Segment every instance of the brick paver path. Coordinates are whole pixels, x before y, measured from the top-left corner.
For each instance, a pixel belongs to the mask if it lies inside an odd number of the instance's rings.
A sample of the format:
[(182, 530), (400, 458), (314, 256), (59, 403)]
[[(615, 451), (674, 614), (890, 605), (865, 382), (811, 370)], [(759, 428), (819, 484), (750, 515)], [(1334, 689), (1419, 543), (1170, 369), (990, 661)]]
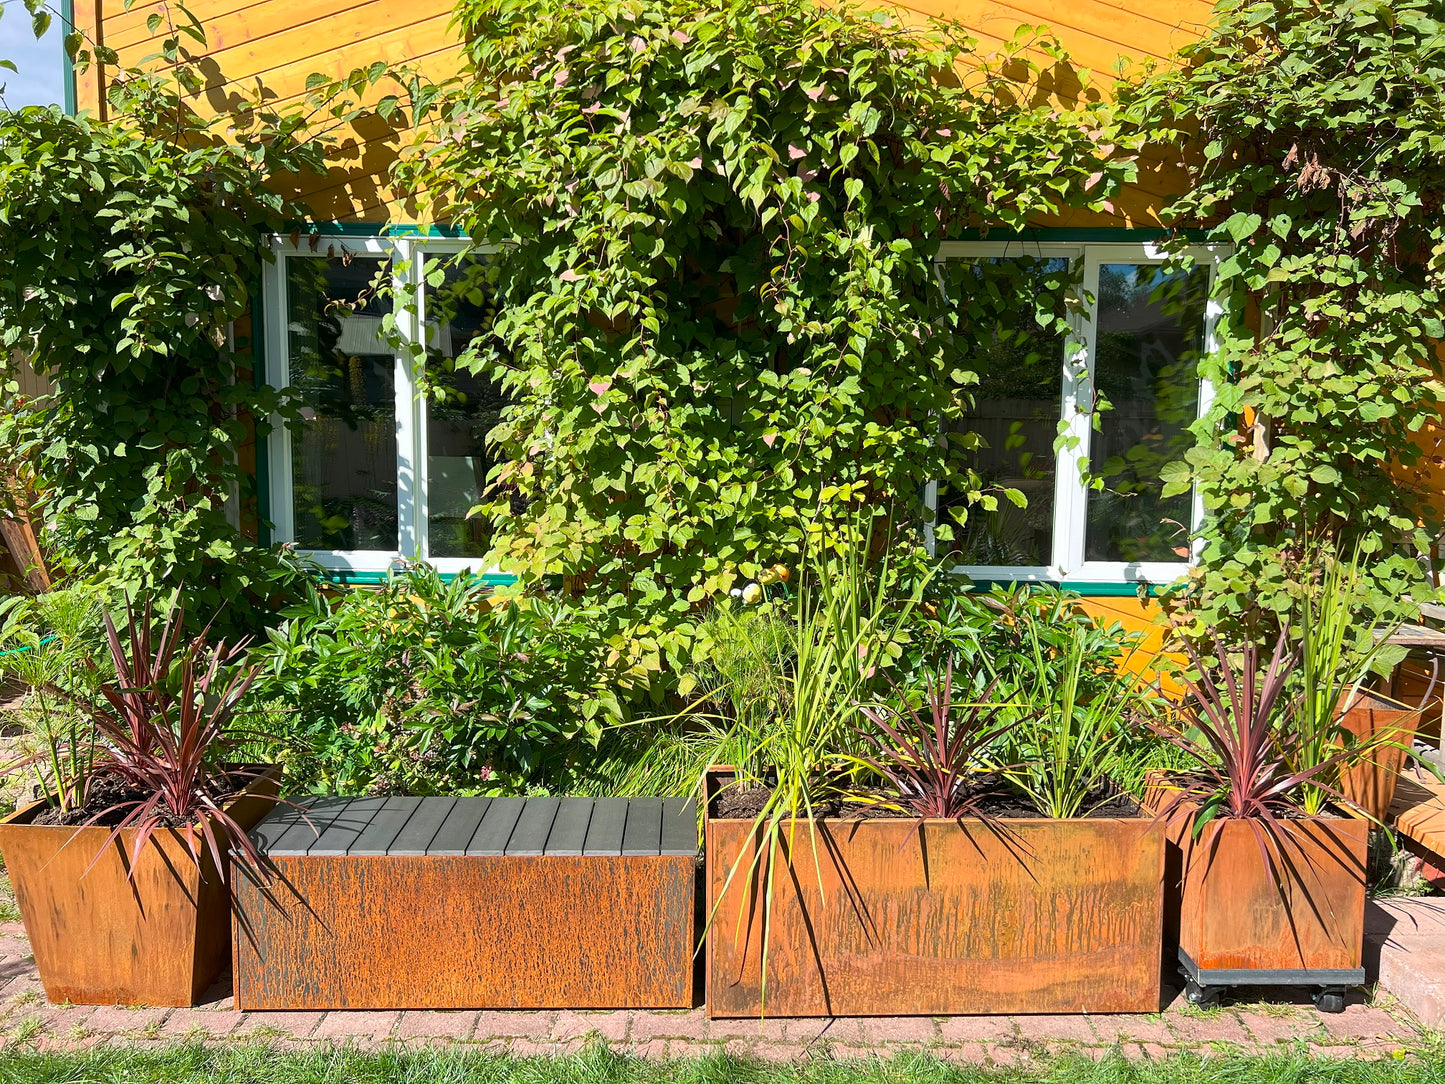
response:
[(622, 1052), (653, 1058), (697, 1055), (721, 1046), (731, 1053), (779, 1062), (829, 1055), (842, 1058), (892, 1054), (901, 1049), (924, 1049), (943, 1058), (982, 1064), (1016, 1065), (1037, 1057), (1071, 1051), (1100, 1055), (1117, 1048), (1129, 1057), (1158, 1058), (1177, 1050), (1258, 1052), (1300, 1042), (1327, 1054), (1379, 1056), (1422, 1048), (1438, 1050), (1441, 1037), (1419, 1026), (1410, 1013), (1383, 995), (1376, 1003), (1355, 995), (1344, 1014), (1319, 1015), (1302, 995), (1297, 1003), (1274, 992), (1267, 1001), (1239, 1002), (1203, 1011), (1188, 1006), (1177, 995), (1161, 1014), (1138, 1016), (1079, 1016), (839, 1018), (827, 1020), (708, 1021), (702, 1010), (591, 1012), (560, 1011), (360, 1012), (238, 1013), (231, 1008), (229, 980), (224, 978), (196, 1009), (53, 1006), (45, 1002), (21, 923), (0, 923), (0, 1049), (76, 1050), (101, 1043), (139, 1045), (199, 1040), (218, 1042), (344, 1043), (370, 1049), (392, 1044), (459, 1046), (521, 1054), (568, 1053), (599, 1040)]

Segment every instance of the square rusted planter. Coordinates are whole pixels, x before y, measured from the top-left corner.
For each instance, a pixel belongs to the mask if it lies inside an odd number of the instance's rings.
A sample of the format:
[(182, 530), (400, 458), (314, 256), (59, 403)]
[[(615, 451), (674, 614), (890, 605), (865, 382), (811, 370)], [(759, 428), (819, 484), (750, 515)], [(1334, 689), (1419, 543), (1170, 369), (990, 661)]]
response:
[[(157, 831), (143, 850), (131, 877), (128, 856), (135, 832), (129, 828), (107, 846), (112, 828), (39, 825), (30, 823), (46, 806), (38, 801), (0, 821), (0, 846), (47, 998), (57, 1004), (185, 1006), (194, 1005), (223, 968), (230, 954), (230, 899), (208, 850), (200, 868), (191, 859), (175, 829)], [(271, 810), (281, 769), (271, 767), (227, 806), (229, 815), (244, 828), (252, 827)]]
[[(780, 853), (770, 916), (756, 887), (744, 892), (744, 876), (756, 844), (752, 820), (709, 818), (706, 828), (708, 931), (706, 951), (707, 1004), (710, 1017), (825, 1016), (1158, 1012), (1161, 1004), (1163, 828), (1143, 816), (1125, 819), (959, 821), (888, 819), (800, 822), (790, 854)], [(765, 921), (768, 939), (767, 984), (763, 991), (761, 962)], [(740, 855), (743, 865), (725, 893), (724, 884)]]
[[(1172, 845), (1179, 849), (1179, 948), (1187, 971), (1191, 963), (1202, 986), (1262, 983), (1335, 986), (1361, 982), (1368, 822), (1361, 819), (1329, 816), (1281, 820), (1277, 837), (1247, 820), (1223, 820), (1207, 825), (1198, 839), (1193, 839), (1180, 819), (1172, 827)], [(1265, 832), (1263, 851), (1258, 831)]]
[(1344, 772), (1340, 780), (1340, 789), (1347, 798), (1376, 821), (1383, 823), (1392, 804), (1400, 772), (1403, 768), (1407, 750), (1417, 730), (1421, 713), (1374, 691), (1362, 690), (1341, 717), (1341, 725), (1361, 740), (1380, 740), (1380, 744), (1364, 759)]

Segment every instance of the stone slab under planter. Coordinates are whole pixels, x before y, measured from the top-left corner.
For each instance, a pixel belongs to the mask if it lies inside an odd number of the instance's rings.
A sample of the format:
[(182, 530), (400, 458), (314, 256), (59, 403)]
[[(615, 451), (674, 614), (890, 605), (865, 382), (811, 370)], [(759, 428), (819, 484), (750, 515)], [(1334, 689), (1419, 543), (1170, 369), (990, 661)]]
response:
[(284, 808), (258, 827), (254, 837), (281, 879), (269, 889), (251, 883), (238, 891), (235, 943), (235, 1006), (245, 1010), (580, 1008), (688, 1008), (693, 1005), (697, 839), (695, 803), (692, 799), (424, 798), (303, 799), (309, 819)]

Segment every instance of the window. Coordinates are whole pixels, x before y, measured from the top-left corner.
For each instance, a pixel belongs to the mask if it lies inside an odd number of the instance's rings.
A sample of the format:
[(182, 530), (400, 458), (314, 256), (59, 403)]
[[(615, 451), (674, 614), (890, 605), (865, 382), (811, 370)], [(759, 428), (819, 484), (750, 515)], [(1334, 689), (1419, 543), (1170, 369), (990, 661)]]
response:
[(1208, 299), (1214, 254), (1200, 249), (1192, 272), (1166, 272), (1162, 255), (1152, 246), (1132, 244), (1051, 245), (1014, 242), (944, 245), (938, 279), (962, 323), (972, 330), (959, 362), (980, 377), (957, 431), (971, 435), (965, 458), (987, 492), (1018, 491), (1027, 499), (1023, 508), (1001, 498), (996, 512), (973, 506), (961, 524), (951, 515), (968, 509), (967, 497), (946, 483), (930, 486), (926, 498), (933, 524), (953, 520), (953, 539), (934, 543), (937, 552), (950, 554), (954, 567), (979, 579), (1089, 583), (1168, 582), (1187, 570), (1202, 510), (1197, 494), (1163, 498), (1161, 470), (1181, 458), (1192, 440), (1187, 428), (1207, 404), (1209, 389), (1197, 377), (1198, 357), (1211, 346), (1218, 304)]
[[(487, 520), (469, 515), (487, 489), (494, 461), (484, 439), (504, 406), (502, 389), (490, 380), (456, 368), (455, 357), (479, 336), (489, 336), (496, 311), (481, 258), (466, 269), (450, 265), (458, 243), (429, 239), (337, 239), (315, 247), (274, 240), (276, 260), (266, 271), (266, 364), (268, 381), (297, 390), (302, 401), (302, 424), (293, 431), (277, 424), (269, 441), (269, 514), (277, 541), (289, 541), (322, 565), (340, 572), (382, 572), (401, 558), (427, 559), (443, 571), (477, 570), (490, 542)], [(415, 311), (397, 314), (402, 338), (425, 346), (422, 364), (392, 350), (381, 331), (392, 302), (375, 291), (378, 278), (417, 289)]]
[[(939, 283), (974, 331), (960, 366), (980, 375), (969, 410), (957, 427), (970, 466), (989, 490), (1022, 492), (1024, 508), (1002, 499), (993, 513), (974, 508), (945, 545), (954, 566), (978, 579), (1058, 581), (1067, 584), (1168, 582), (1186, 571), (1201, 510), (1197, 495), (1163, 499), (1159, 472), (1189, 447), (1188, 426), (1206, 404), (1209, 391), (1195, 376), (1199, 352), (1210, 348), (1216, 303), (1207, 300), (1213, 254), (1201, 249), (1195, 272), (1166, 274), (1161, 253), (1138, 244), (1060, 244), (949, 243), (939, 257)], [(268, 447), (269, 515), (277, 541), (289, 541), (325, 567), (341, 572), (383, 572), (400, 559), (426, 559), (443, 571), (478, 570), (490, 543), (489, 523), (469, 514), (487, 492), (497, 465), (485, 439), (505, 406), (500, 386), (457, 368), (455, 358), (471, 343), (490, 334), (497, 312), (483, 254), (464, 270), (451, 264), (460, 242), (405, 237), (323, 240), (315, 249), (276, 238), (265, 285), (266, 371), (272, 384), (295, 387), (303, 402), (303, 423), (295, 430), (275, 425)], [(378, 275), (416, 290), (416, 310), (396, 314), (403, 339), (424, 345), (420, 364), (391, 350), (380, 330), (392, 303), (372, 289)], [(930, 528), (969, 508), (969, 496), (947, 481), (929, 487)], [(1032, 298), (1032, 311), (1020, 311), (1019, 297)]]

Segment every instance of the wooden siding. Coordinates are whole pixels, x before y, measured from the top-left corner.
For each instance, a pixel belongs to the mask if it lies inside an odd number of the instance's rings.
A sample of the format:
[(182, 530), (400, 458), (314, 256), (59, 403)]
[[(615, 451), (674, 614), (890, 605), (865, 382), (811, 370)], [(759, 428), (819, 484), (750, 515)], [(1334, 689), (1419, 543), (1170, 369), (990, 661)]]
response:
[[(273, 102), (284, 103), (303, 96), (306, 77), (315, 71), (338, 77), (378, 60), (415, 62), (435, 78), (455, 72), (460, 51), (451, 27), (451, 0), (193, 0), (189, 7), (206, 28), (209, 46), (200, 66), (209, 79), (196, 104), (201, 108), (220, 109), (230, 93), (262, 87)], [(1157, 0), (1143, 15), (1126, 3), (1107, 0), (914, 0), (900, 9), (904, 18), (938, 17), (955, 20), (977, 38), (985, 54), (996, 50), (1022, 26), (1047, 27), (1060, 38), (1082, 71), (1051, 69), (1046, 75), (1055, 95), (1065, 98), (1099, 93), (1086, 89), (1092, 77), (1096, 88), (1106, 89), (1117, 62), (1163, 61), (1198, 35), (1213, 10), (1208, 0)], [(374, 119), (345, 134), (327, 176), (299, 178), (285, 184), (291, 194), (307, 199), (322, 219), (373, 222), (414, 218), (402, 199), (385, 185), (385, 173), (396, 152), (399, 135)], [(122, 64), (134, 64), (155, 52), (157, 40), (145, 26), (152, 13), (167, 14), (165, 0), (136, 4), (126, 11), (124, 0), (77, 0), (76, 27), (119, 54)], [(1180, 172), (1166, 163), (1153, 163), (1108, 216), (1073, 212), (1050, 226), (1155, 226), (1163, 199), (1180, 184)], [(100, 89), (115, 70), (95, 67), (77, 78), (77, 107), (100, 116), (106, 115)]]

